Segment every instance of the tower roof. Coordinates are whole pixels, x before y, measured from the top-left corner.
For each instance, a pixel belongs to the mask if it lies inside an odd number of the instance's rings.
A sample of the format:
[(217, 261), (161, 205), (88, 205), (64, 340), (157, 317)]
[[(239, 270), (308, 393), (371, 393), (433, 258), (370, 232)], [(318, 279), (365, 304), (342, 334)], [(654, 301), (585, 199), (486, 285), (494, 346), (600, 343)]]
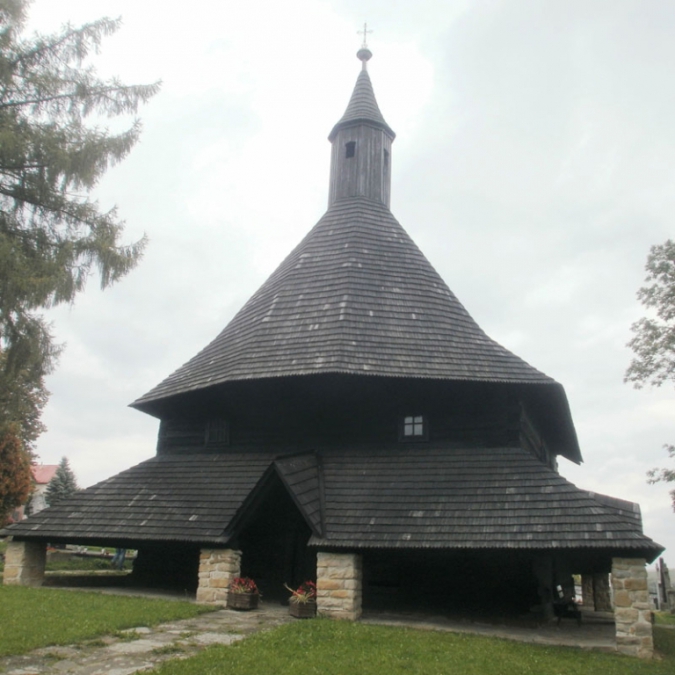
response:
[(328, 138), (332, 141), (340, 128), (364, 123), (382, 128), (394, 139), (396, 134), (385, 121), (377, 103), (371, 81), (365, 66), (360, 73), (347, 108), (340, 120), (334, 126)]
[(144, 403), (229, 381), (280, 376), (334, 373), (516, 383), (554, 383), (554, 381), (488, 337), (468, 313), (385, 205), (359, 197), (337, 201), (211, 344), (134, 404), (140, 407)]

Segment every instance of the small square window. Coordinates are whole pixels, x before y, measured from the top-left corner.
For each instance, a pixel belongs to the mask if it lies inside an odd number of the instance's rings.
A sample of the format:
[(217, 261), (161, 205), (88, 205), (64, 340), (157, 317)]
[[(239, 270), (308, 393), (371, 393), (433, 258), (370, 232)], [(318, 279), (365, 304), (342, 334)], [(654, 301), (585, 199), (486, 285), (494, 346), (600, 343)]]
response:
[(226, 420), (219, 418), (215, 418), (208, 421), (205, 428), (205, 443), (207, 446), (218, 445), (229, 445), (229, 427)]
[(410, 416), (404, 416), (402, 420), (400, 438), (405, 441), (416, 441), (427, 440), (428, 436), (428, 424), (424, 415), (412, 415)]

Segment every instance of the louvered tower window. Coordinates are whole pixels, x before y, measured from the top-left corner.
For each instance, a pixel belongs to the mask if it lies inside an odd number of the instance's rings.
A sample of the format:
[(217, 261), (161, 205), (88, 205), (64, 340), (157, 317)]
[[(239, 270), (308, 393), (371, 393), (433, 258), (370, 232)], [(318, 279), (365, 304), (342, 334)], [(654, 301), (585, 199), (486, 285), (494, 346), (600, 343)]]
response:
[(355, 152), (356, 142), (354, 141), (350, 141), (345, 144), (345, 157), (348, 158), (352, 158), (355, 156)]

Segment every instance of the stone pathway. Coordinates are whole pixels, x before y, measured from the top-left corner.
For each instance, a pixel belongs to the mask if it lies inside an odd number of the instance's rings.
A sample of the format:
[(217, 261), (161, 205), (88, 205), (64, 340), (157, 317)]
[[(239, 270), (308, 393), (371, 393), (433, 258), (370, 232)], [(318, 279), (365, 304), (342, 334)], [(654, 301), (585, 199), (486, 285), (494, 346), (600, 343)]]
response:
[(128, 675), (150, 669), (168, 659), (188, 657), (213, 644), (230, 644), (260, 630), (267, 630), (294, 620), (288, 614), (288, 608), (276, 605), (264, 606), (253, 612), (239, 612), (225, 609), (201, 615), (195, 618), (162, 624), (151, 628), (141, 627), (124, 631), (120, 637), (105, 637), (75, 645), (42, 648), (21, 656), (0, 658), (0, 672), (4, 675), (40, 675), (44, 674), (75, 675)]

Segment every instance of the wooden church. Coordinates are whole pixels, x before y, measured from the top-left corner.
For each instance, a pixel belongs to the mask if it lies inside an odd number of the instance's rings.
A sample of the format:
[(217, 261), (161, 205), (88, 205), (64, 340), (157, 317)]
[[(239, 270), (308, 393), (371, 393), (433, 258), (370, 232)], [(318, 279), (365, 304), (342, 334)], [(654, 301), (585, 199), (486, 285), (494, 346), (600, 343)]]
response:
[(394, 133), (378, 108), (367, 69), (371, 53), (365, 46), (357, 54), (363, 65), (346, 111), (328, 135), (332, 145), (328, 211), (213, 341), (183, 366), (131, 405), (160, 419), (156, 456), (6, 530), (25, 564), (16, 564), (15, 584), (39, 577), (39, 555), (47, 541), (134, 548), (139, 552), (133, 575), (139, 582), (162, 581), (195, 591), (200, 601), (220, 601), (230, 577), (239, 573), (255, 578), (267, 600), (284, 595), (283, 585), (317, 579), (319, 613), (354, 619), (370, 607), (438, 606), (457, 613), (501, 607), (507, 611), (550, 610), (557, 589), (579, 572), (599, 603), (613, 565), (626, 564), (639, 576), (663, 548), (643, 534), (638, 505), (578, 489), (557, 473), (557, 456), (582, 462), (564, 387), (489, 338), (466, 311), (389, 210)]

